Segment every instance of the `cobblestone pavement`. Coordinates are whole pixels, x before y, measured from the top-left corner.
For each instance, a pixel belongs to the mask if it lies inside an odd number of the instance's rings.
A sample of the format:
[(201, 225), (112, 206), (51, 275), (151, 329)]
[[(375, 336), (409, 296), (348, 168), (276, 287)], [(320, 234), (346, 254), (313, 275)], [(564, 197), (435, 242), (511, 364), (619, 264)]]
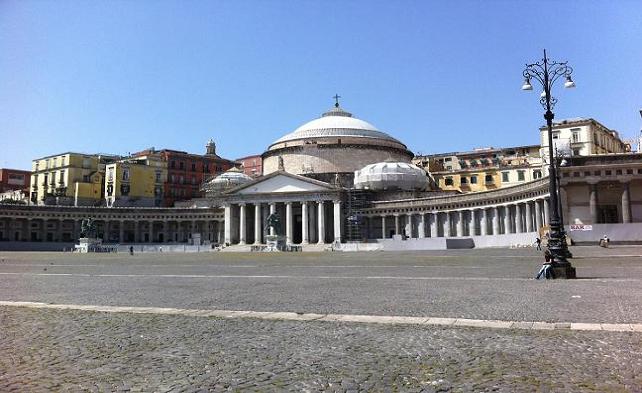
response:
[[(642, 392), (642, 333), (500, 329), (306, 321), (279, 321), (182, 316), (0, 307), (0, 391), (339, 391), (584, 392)], [(446, 252), (270, 255), (244, 254), (80, 255), (45, 253), (0, 253), (0, 300), (103, 305), (174, 307), (188, 308), (498, 319), (504, 320), (622, 323), (642, 323), (642, 247), (615, 247), (607, 250), (594, 247), (576, 247), (573, 263), (583, 279), (571, 281), (532, 281), (542, 256), (531, 249), (450, 251)]]

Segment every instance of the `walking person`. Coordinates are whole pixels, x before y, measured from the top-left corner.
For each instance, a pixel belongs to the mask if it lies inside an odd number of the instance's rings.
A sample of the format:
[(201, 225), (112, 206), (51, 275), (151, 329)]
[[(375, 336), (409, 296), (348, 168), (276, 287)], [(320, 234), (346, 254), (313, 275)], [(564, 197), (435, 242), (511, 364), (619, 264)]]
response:
[(536, 244), (536, 249), (539, 251), (541, 251), (541, 239), (538, 237), (537, 237), (535, 242)]

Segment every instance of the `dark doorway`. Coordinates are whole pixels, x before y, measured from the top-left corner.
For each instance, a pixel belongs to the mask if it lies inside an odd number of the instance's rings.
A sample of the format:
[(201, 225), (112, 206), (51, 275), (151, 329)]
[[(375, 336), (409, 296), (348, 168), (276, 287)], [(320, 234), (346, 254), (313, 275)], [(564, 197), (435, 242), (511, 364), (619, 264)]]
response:
[(603, 206), (598, 206), (598, 223), (620, 223), (619, 219), (617, 207), (616, 205), (607, 205)]

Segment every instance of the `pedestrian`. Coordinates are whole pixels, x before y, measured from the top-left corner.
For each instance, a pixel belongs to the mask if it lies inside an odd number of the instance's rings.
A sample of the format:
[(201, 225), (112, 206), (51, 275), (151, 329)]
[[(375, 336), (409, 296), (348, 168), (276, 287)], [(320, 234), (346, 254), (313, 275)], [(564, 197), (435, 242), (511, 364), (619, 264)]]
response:
[(535, 242), (536, 244), (537, 250), (540, 250), (541, 252), (541, 239), (538, 237), (537, 237)]
[(163, 248), (161, 245), (159, 248), (159, 252), (162, 253), (163, 252)]
[(130, 245), (129, 250), (130, 255), (134, 255), (134, 248), (135, 247), (131, 246)]
[(599, 244), (601, 247), (608, 248), (608, 246), (610, 239), (606, 236), (608, 235), (604, 235), (602, 239), (600, 239)]

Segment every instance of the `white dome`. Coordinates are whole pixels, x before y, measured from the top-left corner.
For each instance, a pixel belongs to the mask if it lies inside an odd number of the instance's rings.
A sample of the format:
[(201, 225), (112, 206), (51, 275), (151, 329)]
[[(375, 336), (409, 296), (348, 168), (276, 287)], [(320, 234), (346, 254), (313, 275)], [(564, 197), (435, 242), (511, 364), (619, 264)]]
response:
[(405, 190), (426, 190), (429, 184), (427, 174), (424, 170), (412, 164), (401, 162), (379, 162), (381, 163), (370, 164), (359, 170), (355, 171), (354, 183), (355, 189), (388, 190), (398, 189)]
[(279, 143), (303, 139), (326, 137), (357, 137), (381, 139), (401, 144), (398, 140), (379, 130), (368, 122), (352, 117), (351, 113), (345, 111), (339, 107), (335, 107), (318, 118), (307, 123), (299, 127), (293, 132), (286, 135), (277, 140), (271, 146)]
[(251, 177), (243, 173), (240, 169), (233, 168), (217, 176), (203, 184), (203, 190), (209, 193), (219, 193), (224, 191), (249, 182), (253, 180)]

